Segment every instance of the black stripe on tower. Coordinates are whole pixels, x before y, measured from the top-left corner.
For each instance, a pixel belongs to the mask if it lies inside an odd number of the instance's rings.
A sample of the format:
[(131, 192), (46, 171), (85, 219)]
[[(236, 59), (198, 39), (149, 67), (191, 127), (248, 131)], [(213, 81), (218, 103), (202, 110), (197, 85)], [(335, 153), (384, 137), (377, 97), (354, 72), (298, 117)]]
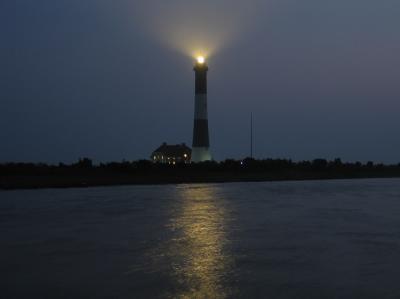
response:
[(206, 119), (195, 119), (194, 121), (193, 138), (193, 142), (192, 146), (195, 147), (209, 147), (209, 141), (208, 124), (208, 120)]
[(201, 64), (197, 63), (194, 68), (195, 74), (195, 93), (198, 94), (207, 94), (207, 74), (208, 68), (206, 64)]

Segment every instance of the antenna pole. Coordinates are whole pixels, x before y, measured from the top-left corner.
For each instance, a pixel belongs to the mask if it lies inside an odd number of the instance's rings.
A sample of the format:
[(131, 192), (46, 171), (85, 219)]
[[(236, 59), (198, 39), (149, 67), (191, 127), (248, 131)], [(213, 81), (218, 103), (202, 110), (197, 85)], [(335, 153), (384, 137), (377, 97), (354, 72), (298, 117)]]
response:
[(250, 156), (252, 160), (253, 158), (253, 115), (251, 111), (250, 127)]

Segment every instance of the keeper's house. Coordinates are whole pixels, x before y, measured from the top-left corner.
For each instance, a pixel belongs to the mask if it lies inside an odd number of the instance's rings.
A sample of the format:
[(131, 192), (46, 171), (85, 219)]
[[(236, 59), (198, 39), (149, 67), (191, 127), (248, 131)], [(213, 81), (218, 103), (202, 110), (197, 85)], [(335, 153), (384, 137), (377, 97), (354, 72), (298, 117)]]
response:
[(178, 163), (190, 163), (191, 159), (191, 154), (192, 150), (184, 143), (176, 145), (168, 145), (165, 141), (162, 145), (152, 152), (151, 156), (151, 160), (155, 163), (173, 164), (174, 165)]

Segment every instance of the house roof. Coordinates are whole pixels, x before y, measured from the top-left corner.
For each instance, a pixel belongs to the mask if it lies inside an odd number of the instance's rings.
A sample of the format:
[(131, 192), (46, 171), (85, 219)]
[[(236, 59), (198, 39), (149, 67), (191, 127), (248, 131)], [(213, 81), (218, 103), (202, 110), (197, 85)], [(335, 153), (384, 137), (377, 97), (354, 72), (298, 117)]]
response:
[(169, 145), (165, 143), (164, 143), (154, 151), (153, 154), (156, 153), (160, 153), (166, 156), (182, 156), (186, 153), (187, 154), (191, 154), (191, 148), (190, 148), (183, 143), (181, 144), (173, 145)]

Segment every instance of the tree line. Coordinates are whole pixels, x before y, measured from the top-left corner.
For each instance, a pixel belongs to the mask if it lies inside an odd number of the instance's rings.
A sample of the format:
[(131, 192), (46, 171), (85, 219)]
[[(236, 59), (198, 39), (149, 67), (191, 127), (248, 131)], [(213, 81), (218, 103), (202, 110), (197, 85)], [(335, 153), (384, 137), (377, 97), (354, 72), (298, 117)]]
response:
[(257, 173), (264, 172), (274, 172), (291, 171), (302, 172), (351, 173), (385, 173), (400, 176), (400, 163), (388, 165), (380, 163), (375, 163), (371, 161), (365, 163), (359, 162), (344, 162), (339, 158), (332, 160), (320, 159), (316, 159), (309, 161), (300, 161), (296, 162), (289, 159), (255, 159), (247, 158), (242, 160), (228, 159), (219, 162), (215, 161), (209, 161), (200, 163), (180, 164), (173, 165), (157, 163), (147, 160), (113, 162), (94, 164), (92, 160), (88, 158), (81, 158), (76, 162), (69, 164), (60, 163), (57, 165), (42, 163), (4, 163), (0, 164), (0, 175), (41, 175), (64, 174), (95, 172), (134, 173), (138, 174), (143, 173), (188, 172), (210, 171), (213, 172), (253, 172)]

